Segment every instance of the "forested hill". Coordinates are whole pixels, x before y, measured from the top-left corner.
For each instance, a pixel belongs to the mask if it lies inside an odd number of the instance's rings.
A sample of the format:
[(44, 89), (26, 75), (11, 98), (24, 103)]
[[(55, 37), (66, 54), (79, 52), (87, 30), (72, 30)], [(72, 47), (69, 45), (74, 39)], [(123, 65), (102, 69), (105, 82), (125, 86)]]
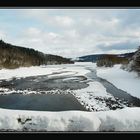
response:
[(59, 56), (49, 54), (45, 54), (36, 50), (28, 48), (12, 45), (8, 43), (6, 43), (2, 40), (0, 40), (0, 69), (3, 68), (15, 68), (23, 66), (36, 66), (46, 64), (58, 64), (73, 63), (70, 59)]
[(128, 65), (122, 67), (125, 69), (129, 71), (134, 71), (138, 73), (138, 76), (140, 76), (140, 45), (137, 50), (133, 56), (131, 60), (128, 64)]
[(101, 59), (105, 57), (109, 57), (112, 56), (118, 58), (124, 58), (128, 59), (132, 57), (134, 54), (134, 52), (130, 52), (132, 53), (117, 54), (98, 54), (88, 55), (79, 57), (74, 61), (87, 62), (96, 62)]

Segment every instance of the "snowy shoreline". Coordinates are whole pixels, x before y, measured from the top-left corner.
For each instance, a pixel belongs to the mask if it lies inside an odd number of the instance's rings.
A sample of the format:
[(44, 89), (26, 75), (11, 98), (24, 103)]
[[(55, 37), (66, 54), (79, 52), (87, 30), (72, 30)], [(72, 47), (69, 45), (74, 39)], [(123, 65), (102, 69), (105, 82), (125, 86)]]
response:
[[(55, 65), (36, 66), (28, 67), (22, 67), (15, 69), (1, 69), (0, 72), (0, 80), (7, 80), (7, 81), (12, 79), (15, 78), (23, 78), (33, 76), (35, 76), (48, 75), (48, 76), (54, 73), (54, 74), (59, 76), (62, 75), (68, 74), (79, 75), (84, 75), (89, 72), (88, 70), (84, 69), (83, 68), (79, 62), (77, 65), (80, 64), (80, 65), (78, 68), (77, 66), (73, 64), (69, 64)], [(60, 71), (65, 73), (63, 74), (56, 74)], [(90, 65), (90, 63), (85, 63), (83, 64), (82, 65)]]
[(79, 131), (130, 131), (140, 131), (140, 108), (134, 107), (136, 108), (127, 108), (119, 110), (113, 111), (90, 112), (80, 111), (71, 111), (51, 112), (30, 111), (12, 110), (4, 109), (0, 109), (0, 114), (1, 112), (0, 119), (0, 131), (30, 131), (74, 131), (72, 132)]
[(119, 67), (122, 65), (115, 65), (115, 66), (111, 68), (107, 68), (101, 67), (102, 68), (97, 68), (97, 76), (107, 80), (108, 81), (114, 85), (118, 88), (123, 90), (132, 95), (133, 96), (134, 96), (140, 99), (140, 79), (135, 72), (129, 72), (124, 70)]

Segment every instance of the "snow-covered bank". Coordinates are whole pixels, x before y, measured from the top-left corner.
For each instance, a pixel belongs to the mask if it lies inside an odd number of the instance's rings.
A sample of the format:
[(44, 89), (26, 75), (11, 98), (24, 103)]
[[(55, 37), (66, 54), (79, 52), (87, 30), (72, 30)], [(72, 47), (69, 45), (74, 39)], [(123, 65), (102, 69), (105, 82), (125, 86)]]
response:
[(101, 122), (101, 124), (99, 130), (102, 131), (140, 131), (140, 109), (139, 107), (131, 108), (128, 107), (120, 110), (113, 111), (111, 110), (109, 111), (95, 112), (95, 116), (97, 116)]
[(59, 70), (61, 68), (57, 67), (59, 68), (54, 67), (56, 68), (51, 67), (53, 68), (49, 68), (41, 66), (33, 66), (31, 67), (22, 67), (15, 69), (1, 69), (0, 72), (0, 80), (5, 79), (18, 78), (23, 77), (34, 76), (39, 75), (52, 74), (54, 72)]
[(101, 122), (100, 121), (95, 115), (90, 113), (91, 112), (74, 111), (54, 112), (49, 112), (29, 111), (24, 111), (0, 109), (0, 130), (8, 130), (27, 131), (98, 131), (99, 126)]
[[(116, 100), (112, 95), (105, 91), (107, 90), (105, 88), (101, 83), (97, 82), (93, 81), (95, 82), (91, 82), (87, 83), (90, 85), (86, 88), (77, 90), (74, 91), (74, 96), (79, 100), (81, 104), (85, 106), (86, 108), (87, 109), (91, 111), (105, 111), (110, 110), (110, 108), (116, 107), (120, 108), (118, 107), (127, 107), (119, 102), (116, 102)], [(111, 106), (110, 104), (109, 106), (108, 102), (112, 102)]]
[(133, 96), (140, 98), (140, 79), (135, 72), (129, 72), (122, 69), (120, 69), (120, 66), (122, 65), (115, 65), (114, 67), (110, 68), (97, 68), (97, 75), (102, 78), (105, 79), (116, 86), (116, 87), (125, 91)]
[[(87, 65), (87, 66), (91, 64), (89, 63), (85, 64), (78, 63), (78, 64), (74, 65), (76, 64), (70, 64), (54, 65), (38, 66), (26, 67), (22, 67), (15, 69), (1, 69), (0, 72), (0, 80), (8, 80), (14, 78), (19, 78), (23, 77), (21, 78), (32, 76), (46, 75), (50, 75), (54, 73), (56, 77), (57, 76), (74, 75), (84, 75), (89, 72), (89, 71), (83, 68), (82, 65)], [(79, 65), (78, 67), (76, 66)]]
[(68, 89), (66, 90), (60, 90), (58, 89), (54, 90), (40, 91), (26, 90), (13, 90), (15, 89), (11, 90), (7, 88), (0, 88), (0, 95), (1, 95), (16, 94), (14, 93), (19, 94), (24, 94), (22, 95), (34, 94), (70, 94), (72, 91)]
[(114, 111), (91, 112), (78, 111), (74, 111), (54, 112), (46, 112), (32, 111), (28, 111), (12, 110), (0, 109), (0, 131), (8, 131), (6, 130), (17, 131), (140, 131), (140, 108), (125, 108), (125, 109)]

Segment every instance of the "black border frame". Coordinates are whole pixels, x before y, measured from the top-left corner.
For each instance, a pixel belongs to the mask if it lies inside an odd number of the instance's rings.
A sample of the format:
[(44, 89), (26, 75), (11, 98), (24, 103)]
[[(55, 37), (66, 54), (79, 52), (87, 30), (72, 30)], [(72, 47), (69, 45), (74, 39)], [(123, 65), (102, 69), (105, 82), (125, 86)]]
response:
[[(122, 1), (116, 0), (1, 0), (0, 3), (0, 9), (32, 9), (30, 8), (35, 9), (57, 9), (101, 9), (136, 9), (136, 8), (140, 9), (140, 1), (138, 0), (120, 0)], [(72, 134), (72, 135), (79, 134), (93, 134), (96, 136), (102, 136), (102, 134), (109, 134), (109, 136), (113, 134), (113, 137), (111, 138), (114, 138), (114, 133), (116, 136), (116, 134), (122, 137), (122, 135), (123, 133), (126, 137), (126, 134), (140, 134), (140, 131), (133, 132), (129, 131), (119, 132), (60, 132), (39, 132), (41, 131), (35, 132), (14, 132), (10, 132), (6, 131), (8, 132), (0, 132), (0, 137), (2, 133), (2, 135), (13, 134), (27, 134), (29, 137), (29, 134), (34, 134), (35, 138), (37, 138), (36, 136), (40, 136), (38, 138), (41, 136), (37, 134), (47, 134), (47, 136), (51, 134), (56, 135), (56, 134), (60, 136), (60, 135), (69, 134), (68, 137)], [(18, 136), (20, 135), (16, 135)], [(21, 137), (17, 137), (19, 138)]]
[(89, 7), (111, 7), (109, 6), (114, 7), (125, 7), (140, 6), (140, 1), (138, 0), (1, 0), (0, 3), (0, 8), (1, 6), (6, 7), (15, 7), (13, 6), (20, 7), (36, 7), (40, 6), (49, 7), (86, 7), (84, 6)]

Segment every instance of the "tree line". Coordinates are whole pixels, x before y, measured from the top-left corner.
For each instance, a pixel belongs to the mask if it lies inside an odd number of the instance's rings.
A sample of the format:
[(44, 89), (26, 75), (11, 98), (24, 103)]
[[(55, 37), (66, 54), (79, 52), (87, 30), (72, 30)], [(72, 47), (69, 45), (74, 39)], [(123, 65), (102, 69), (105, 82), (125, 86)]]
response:
[(24, 67), (33, 66), (37, 66), (45, 64), (45, 65), (52, 64), (59, 64), (70, 63), (74, 63), (70, 59), (55, 55), (48, 54), (44, 54), (44, 53), (38, 51), (31, 48), (27, 48), (19, 46), (11, 45), (13, 44), (6, 43), (2, 40), (0, 40), (0, 68), (15, 68), (23, 66)]
[(102, 56), (97, 60), (97, 66), (100, 67), (104, 66), (107, 67), (112, 67), (116, 64), (128, 64), (129, 60), (129, 58), (124, 57), (120, 57), (116, 55), (107, 54)]

